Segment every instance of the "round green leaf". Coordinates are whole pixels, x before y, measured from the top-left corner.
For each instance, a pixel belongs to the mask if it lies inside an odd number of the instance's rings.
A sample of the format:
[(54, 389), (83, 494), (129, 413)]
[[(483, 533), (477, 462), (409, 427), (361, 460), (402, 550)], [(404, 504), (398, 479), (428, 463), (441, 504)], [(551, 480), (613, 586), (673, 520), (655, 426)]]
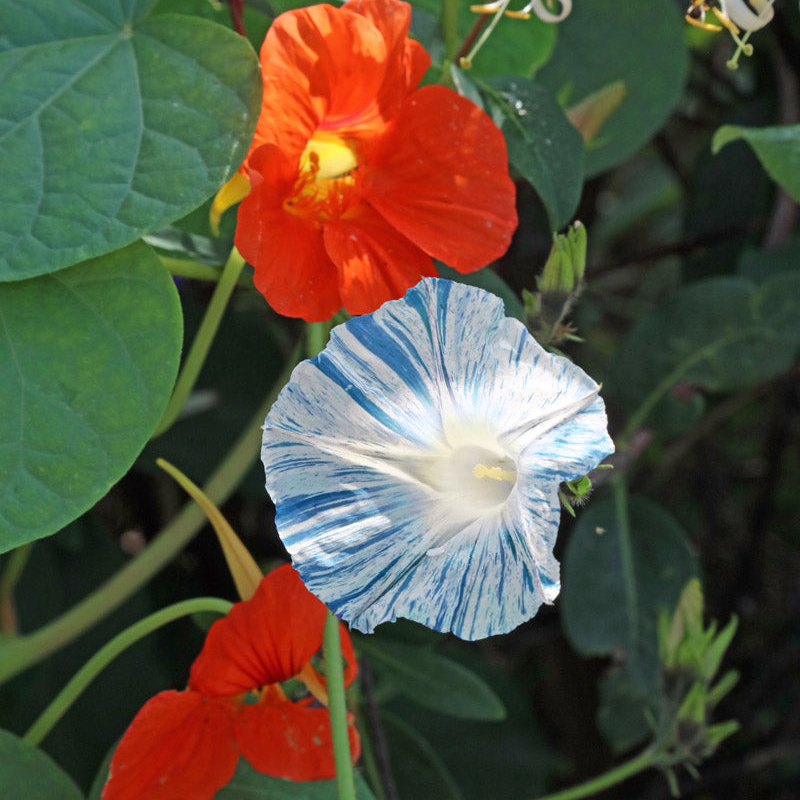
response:
[(617, 81), (624, 83), (625, 94), (620, 106), (612, 113), (587, 149), (586, 175), (592, 176), (624, 161), (645, 143), (661, 126), (681, 96), (688, 68), (688, 54), (683, 35), (683, 21), (673, 0), (649, 0), (643, 3), (593, 2), (575, 3), (570, 16), (558, 26), (558, 40), (553, 56), (537, 75), (537, 79), (552, 90), (570, 108), (593, 93)]
[(83, 800), (83, 795), (69, 776), (48, 756), (44, 752), (25, 743), (16, 736), (7, 731), (0, 730), (0, 783), (5, 798), (25, 798), (25, 800)]
[(246, 40), (221, 26), (197, 18), (167, 15), (144, 19), (152, 0), (111, 3), (104, 0), (58, 3), (47, 0), (4, 0), (0, 7), (0, 169), (0, 280), (16, 280), (50, 272), (130, 243), (145, 233), (183, 216), (210, 196), (240, 164), (251, 139), (260, 104), (260, 81), (256, 56)]
[(487, 106), (495, 122), (502, 130), (507, 144), (509, 161), (535, 188), (546, 208), (551, 227), (555, 232), (570, 221), (579, 203), (583, 182), (585, 149), (582, 137), (568, 120), (549, 89), (531, 81), (513, 77), (502, 77), (481, 85)]
[(0, 294), (0, 465), (0, 552), (54, 532), (89, 508), (127, 471), (158, 423), (175, 380), (182, 337), (182, 320), (178, 296), (170, 276), (148, 245), (139, 243), (53, 274), (5, 285)]
[(657, 685), (658, 661), (656, 628), (660, 610), (672, 611), (686, 582), (696, 575), (697, 568), (683, 528), (666, 510), (645, 497), (630, 497), (625, 514), (621, 515), (612, 498), (594, 502), (579, 518), (566, 549), (561, 600), (562, 621), (567, 636), (576, 650), (586, 656), (603, 655), (616, 651), (626, 652), (632, 673), (640, 684), (652, 690)]
[(752, 147), (770, 177), (781, 186), (796, 202), (800, 203), (800, 124), (760, 128), (751, 128), (732, 126), (723, 126), (716, 131), (712, 141), (712, 151), (715, 155), (723, 146), (732, 141), (743, 139)]

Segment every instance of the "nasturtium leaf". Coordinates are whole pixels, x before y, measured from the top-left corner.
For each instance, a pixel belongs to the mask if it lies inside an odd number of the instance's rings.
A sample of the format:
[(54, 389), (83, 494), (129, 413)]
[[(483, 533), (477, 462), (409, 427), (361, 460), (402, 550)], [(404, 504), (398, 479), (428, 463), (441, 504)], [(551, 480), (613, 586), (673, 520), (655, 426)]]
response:
[(54, 2), (50, 0), (3, 0), (0, 10), (0, 170), (0, 280), (17, 280), (48, 273), (128, 244), (143, 234), (181, 217), (208, 198), (239, 165), (250, 142), (260, 104), (261, 87), (257, 59), (250, 45), (241, 37), (219, 25), (197, 18), (174, 15), (147, 17), (153, 0)]
[(796, 202), (800, 203), (800, 125), (794, 125), (754, 128), (727, 125), (717, 129), (712, 141), (712, 152), (715, 154), (729, 142), (742, 139), (752, 147), (769, 176), (785, 190)]
[(625, 95), (620, 104), (597, 133), (587, 150), (586, 173), (591, 176), (615, 166), (625, 160), (644, 144), (661, 126), (681, 96), (688, 69), (688, 53), (683, 34), (683, 20), (673, 0), (649, 0), (643, 3), (576, 2), (570, 15), (558, 25), (558, 40), (552, 57), (537, 75), (537, 81), (550, 88), (568, 108), (576, 105), (593, 93), (617, 81), (625, 83)]
[(162, 414), (176, 377), (182, 337), (182, 320), (179, 300), (171, 277), (149, 246), (140, 242), (50, 275), (7, 284), (0, 292), (0, 480), (0, 552), (54, 532), (89, 508), (126, 472), (154, 430)]
[(658, 672), (657, 621), (660, 610), (672, 611), (686, 582), (696, 576), (697, 568), (683, 528), (665, 509), (649, 499), (636, 496), (630, 498), (623, 514), (612, 498), (596, 501), (579, 516), (565, 552), (561, 598), (562, 623), (567, 636), (575, 649), (585, 656), (606, 655), (616, 650), (625, 653), (635, 680), (651, 691), (657, 687)]
[(4, 797), (28, 800), (84, 800), (84, 796), (69, 776), (44, 752), (26, 743), (8, 731), (0, 730), (0, 783)]
[(606, 386), (611, 395), (633, 412), (655, 388), (662, 384), (665, 391), (680, 383), (687, 383), (711, 391), (729, 391), (747, 388), (774, 377), (790, 366), (800, 345), (800, 271), (778, 273), (757, 286), (745, 278), (722, 276), (696, 282), (680, 289), (642, 319), (630, 332), (620, 347)]
[(555, 231), (567, 224), (577, 208), (583, 184), (585, 150), (582, 137), (568, 120), (549, 89), (531, 81), (515, 77), (502, 77), (480, 84), (487, 109), (505, 136), (510, 162), (537, 191), (546, 209), (551, 228)]
[(429, 649), (412, 646), (397, 642), (372, 643), (368, 638), (358, 637), (359, 646), (378, 670), (393, 678), (397, 688), (404, 696), (425, 707), (443, 714), (466, 719), (483, 720), (501, 720), (505, 718), (505, 710), (502, 702), (484, 681), (464, 666)]

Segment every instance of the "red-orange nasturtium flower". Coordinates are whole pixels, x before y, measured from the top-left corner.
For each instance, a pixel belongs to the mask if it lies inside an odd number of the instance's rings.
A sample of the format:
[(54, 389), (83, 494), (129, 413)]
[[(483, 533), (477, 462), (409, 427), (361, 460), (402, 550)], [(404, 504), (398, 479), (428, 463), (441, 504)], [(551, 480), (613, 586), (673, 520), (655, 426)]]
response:
[[(292, 703), (279, 684), (292, 678), (303, 682), (320, 702), (327, 702), (324, 680), (309, 662), (321, 645), (327, 608), (307, 590), (292, 567), (284, 565), (267, 574), (250, 600), (235, 604), (227, 616), (211, 626), (202, 651), (193, 664), (187, 690), (161, 692), (143, 706), (124, 735), (112, 758), (102, 800), (210, 800), (232, 777), (240, 754), (258, 771), (274, 776), (299, 781), (330, 779), (336, 776), (327, 708), (312, 704), (312, 696)], [(357, 667), (348, 633), (341, 629), (346, 685), (354, 680)], [(349, 730), (351, 753), (355, 760), (360, 752), (359, 737), (351, 722)]]
[(242, 255), (255, 267), (255, 285), (278, 312), (312, 321), (327, 320), (342, 306), (352, 314), (370, 313), (387, 300), (398, 298), (422, 277), (435, 275), (432, 256), (467, 274), (504, 254), (517, 223), (514, 186), (509, 176), (505, 143), (499, 128), (475, 104), (443, 86), (417, 87), (431, 61), (421, 45), (407, 37), (412, 7), (398, 0), (350, 0), (342, 6), (317, 5), (280, 14), (267, 33), (260, 54), (264, 88), (262, 108), (254, 140), (240, 174), (218, 195), (217, 212), (251, 189), (240, 205), (235, 243)]

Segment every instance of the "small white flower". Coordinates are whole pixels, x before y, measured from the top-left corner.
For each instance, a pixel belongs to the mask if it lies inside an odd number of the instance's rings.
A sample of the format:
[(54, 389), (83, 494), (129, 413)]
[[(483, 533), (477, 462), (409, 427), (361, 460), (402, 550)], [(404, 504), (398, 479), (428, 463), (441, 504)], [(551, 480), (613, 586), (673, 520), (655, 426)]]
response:
[(401, 616), (470, 640), (507, 632), (533, 616), (542, 603), (551, 603), (559, 592), (559, 567), (552, 553), (560, 517), (559, 483), (585, 475), (613, 450), (598, 385), (568, 359), (544, 352), (519, 321), (504, 316), (502, 300), (483, 290), (439, 279), (425, 279), (402, 298), (334, 329), (328, 347), (315, 359), (299, 364), (266, 419), (262, 453), (279, 532), (305, 584), (338, 615), (363, 632)]

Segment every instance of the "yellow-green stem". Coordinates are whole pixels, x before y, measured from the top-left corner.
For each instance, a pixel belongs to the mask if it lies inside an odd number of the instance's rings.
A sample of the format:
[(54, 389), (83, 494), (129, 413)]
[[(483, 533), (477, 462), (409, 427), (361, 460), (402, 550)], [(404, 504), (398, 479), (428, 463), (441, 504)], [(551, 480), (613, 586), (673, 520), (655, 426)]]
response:
[[(223, 267), (163, 255), (159, 254), (159, 258), (171, 274), (175, 277), (218, 282), (221, 278), (224, 271)], [(240, 275), (236, 282), (238, 286), (252, 288), (252, 277), (246, 273)]]
[(548, 795), (541, 796), (536, 800), (579, 800), (618, 784), (630, 777), (656, 764), (654, 756), (655, 752), (653, 748), (648, 748), (639, 755), (596, 777), (577, 785)]
[(37, 746), (45, 737), (94, 678), (118, 655), (140, 639), (159, 628), (181, 617), (201, 612), (217, 612), (224, 616), (231, 609), (232, 603), (218, 598), (205, 597), (182, 601), (155, 612), (121, 632), (100, 649), (73, 677), (36, 720), (24, 736), (24, 741), (33, 746)]
[(168, 429), (176, 419), (195, 385), (219, 326), (228, 302), (244, 266), (245, 261), (234, 246), (224, 267), (210, 302), (179, 375), (174, 389), (161, 420), (153, 436), (159, 435)]
[(339, 622), (335, 615), (329, 611), (325, 623), (323, 638), (323, 649), (325, 664), (325, 673), (328, 698), (328, 706), (331, 728), (338, 795), (339, 800), (356, 800), (348, 731), (347, 715), (341, 645), (340, 641)]
[(34, 543), (31, 542), (18, 547), (7, 556), (6, 564), (0, 579), (0, 632), (8, 636), (17, 635), (17, 620), (14, 599), (14, 591), (26, 565)]

